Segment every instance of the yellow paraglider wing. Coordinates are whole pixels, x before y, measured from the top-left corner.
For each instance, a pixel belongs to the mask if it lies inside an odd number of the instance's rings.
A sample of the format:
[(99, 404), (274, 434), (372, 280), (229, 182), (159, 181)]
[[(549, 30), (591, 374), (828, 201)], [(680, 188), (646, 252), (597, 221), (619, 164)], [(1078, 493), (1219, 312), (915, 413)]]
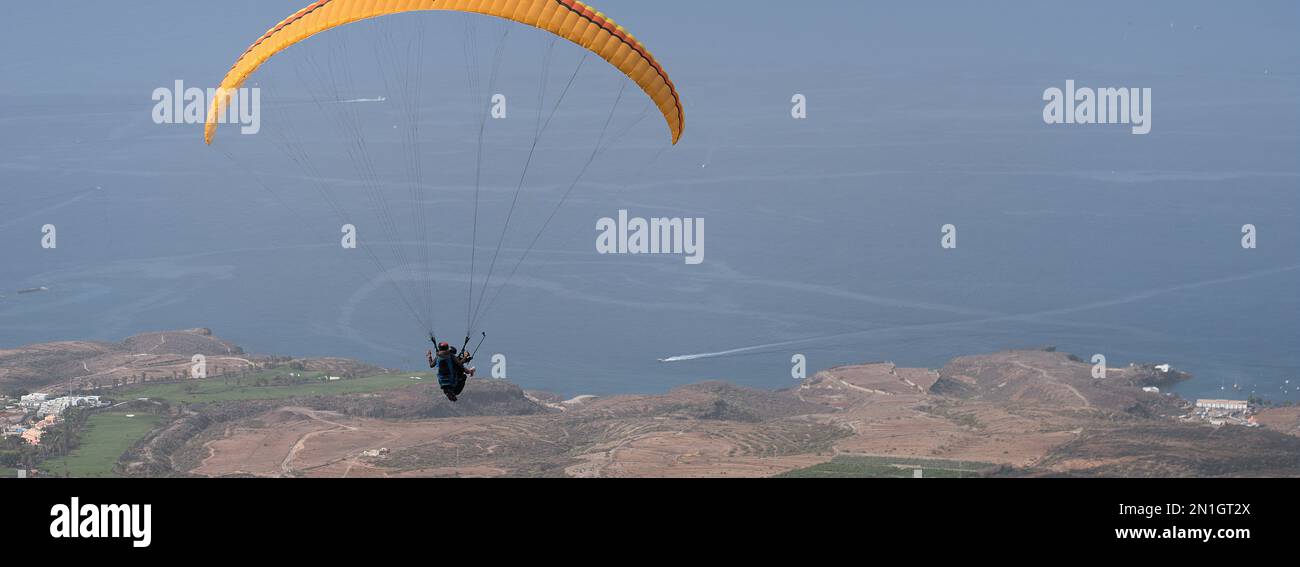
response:
[(684, 115), (679, 96), (667, 73), (644, 46), (629, 33), (599, 12), (576, 0), (318, 0), (273, 27), (242, 54), (222, 82), (210, 106), (205, 124), (205, 141), (211, 145), (222, 114), (226, 109), (232, 94), (264, 63), (279, 52), (316, 34), (361, 20), (405, 12), (424, 11), (456, 11), (481, 14), (510, 20), (542, 29), (572, 42), (600, 56), (629, 77), (653, 100), (667, 121), (675, 145), (684, 131)]

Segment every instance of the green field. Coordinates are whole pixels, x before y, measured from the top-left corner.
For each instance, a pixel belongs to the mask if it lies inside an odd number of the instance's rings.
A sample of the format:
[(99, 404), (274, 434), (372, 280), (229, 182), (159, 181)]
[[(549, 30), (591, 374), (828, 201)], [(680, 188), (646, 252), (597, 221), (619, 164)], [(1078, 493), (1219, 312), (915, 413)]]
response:
[(995, 467), (987, 463), (908, 458), (880, 457), (857, 457), (837, 456), (830, 462), (788, 472), (779, 476), (786, 478), (912, 478), (916, 469), (921, 469), (925, 478), (954, 478), (978, 476), (979, 472)]
[(161, 418), (156, 415), (142, 413), (132, 414), (124, 412), (107, 412), (90, 415), (81, 435), (80, 446), (67, 457), (47, 460), (39, 467), (47, 473), (56, 476), (89, 477), (113, 477), (113, 468), (119, 457), (157, 425)]
[(0, 478), (15, 478), (17, 473), (16, 469), (11, 469), (3, 467), (0, 467)]
[[(327, 396), (375, 392), (400, 388), (414, 384), (436, 384), (436, 376), (422, 373), (398, 373), (326, 382), (317, 381), (320, 374), (307, 373), (311, 380), (300, 384), (255, 386), (259, 378), (268, 381), (288, 374), (289, 370), (279, 369), (248, 375), (238, 381), (233, 377), (220, 377), (174, 383), (150, 384), (117, 390), (112, 397), (120, 401), (141, 398), (193, 404), (230, 401), (280, 399), (294, 397)], [(146, 413), (119, 411), (91, 414), (82, 433), (79, 447), (65, 458), (49, 459), (40, 468), (53, 476), (92, 477), (114, 477), (113, 469), (119, 457), (161, 421), (159, 416)], [(1, 476), (15, 476), (17, 471), (6, 471)]]
[[(293, 397), (328, 396), (374, 392), (405, 387), (414, 384), (425, 384), (436, 383), (436, 376), (423, 373), (398, 373), (329, 382), (321, 382), (314, 379), (304, 384), (256, 386), (252, 384), (259, 378), (270, 378), (276, 375), (284, 375), (285, 371), (275, 372), (265, 372), (244, 377), (239, 384), (233, 377), (228, 378), (220, 377), (175, 383), (135, 386), (115, 392), (113, 397), (120, 400), (135, 398), (145, 398), (188, 403), (204, 403), (230, 401), (279, 399)], [(423, 380), (411, 380), (414, 375)]]

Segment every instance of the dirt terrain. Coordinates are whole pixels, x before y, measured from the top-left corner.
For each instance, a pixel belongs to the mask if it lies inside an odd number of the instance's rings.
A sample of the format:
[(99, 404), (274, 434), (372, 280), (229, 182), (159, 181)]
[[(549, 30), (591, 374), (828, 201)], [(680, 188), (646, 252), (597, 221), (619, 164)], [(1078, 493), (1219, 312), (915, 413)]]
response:
[(1285, 407), (1268, 408), (1259, 412), (1256, 417), (1258, 422), (1264, 427), (1300, 437), (1300, 406)]
[[(684, 387), (662, 396), (585, 397), (564, 401), (544, 401), (505, 382), (485, 380), (472, 383), (459, 404), (451, 404), (430, 386), (417, 386), (373, 394), (294, 400), (294, 404), (224, 404), (187, 417), (194, 424), (184, 445), (156, 452), (149, 448), (156, 440), (144, 443), (135, 456), (139, 461), (165, 454), (171, 463), (187, 473), (206, 476), (248, 475), (268, 476), (766, 476), (820, 462), (832, 455), (832, 442), (850, 432), (808, 417), (834, 411), (783, 393), (748, 390), (717, 382)], [(403, 419), (365, 417), (379, 403), (390, 409), (400, 407), (406, 416), (452, 415), (456, 417)], [(136, 464), (136, 469), (154, 471), (159, 467)]]
[[(1001, 475), (1168, 476), (1211, 475), (1294, 475), (1300, 472), (1300, 440), (1274, 431), (1180, 423), (1186, 403), (1176, 397), (1147, 393), (1126, 379), (1092, 380), (1089, 365), (1064, 354), (1046, 351), (1012, 351), (956, 359), (940, 370), (901, 368), (885, 363), (831, 369), (815, 375), (796, 388), (778, 392), (756, 391), (718, 382), (678, 388), (664, 395), (633, 395), (567, 400), (522, 391), (490, 381), (474, 382), (463, 399), (517, 397), (518, 404), (501, 403), (441, 419), (379, 419), (360, 415), (349, 403), (333, 400), (328, 409), (281, 406), (244, 418), (213, 425), (188, 443), (192, 465), (178, 472), (206, 476), (395, 476), (744, 477), (770, 476), (826, 462), (837, 456), (911, 457), (1002, 464)], [(407, 415), (435, 415), (446, 403), (430, 387), (412, 387), (379, 396), (408, 408)]]
[[(657, 395), (581, 396), (569, 399), (491, 379), (473, 379), (459, 403), (448, 402), (431, 382), (393, 388), (271, 399), (235, 399), (188, 405), (160, 401), (168, 418), (122, 457), (117, 468), (128, 476), (405, 477), (491, 476), (620, 477), (768, 477), (828, 463), (890, 458), (941, 461), (996, 476), (1300, 476), (1300, 408), (1268, 408), (1257, 415), (1261, 427), (1216, 426), (1187, 420), (1191, 405), (1177, 396), (1143, 391), (1143, 387), (1187, 379), (1187, 375), (1146, 365), (1108, 369), (1106, 379), (1093, 379), (1091, 364), (1048, 348), (959, 357), (935, 371), (878, 363), (826, 369), (787, 391), (762, 391), (711, 381)], [(244, 359), (267, 368), (308, 367), (331, 371), (367, 368), (353, 361), (243, 355), (241, 349), (200, 330), (134, 336), (119, 344), (67, 342), (0, 351), (0, 381), (33, 385), (83, 366), (81, 380), (119, 377), (149, 369), (189, 368), (189, 353)]]
[[(214, 336), (209, 329), (198, 329), (149, 333), (134, 336), (117, 343), (74, 341), (37, 344), (11, 349), (0, 350), (0, 392), (29, 391), (100, 390), (121, 385), (172, 379), (189, 375), (193, 356), (205, 356), (209, 375), (250, 371), (286, 360), (282, 357), (245, 354), (240, 347)], [(342, 359), (322, 359), (302, 360), (305, 370), (354, 373), (373, 371), (374, 367)]]

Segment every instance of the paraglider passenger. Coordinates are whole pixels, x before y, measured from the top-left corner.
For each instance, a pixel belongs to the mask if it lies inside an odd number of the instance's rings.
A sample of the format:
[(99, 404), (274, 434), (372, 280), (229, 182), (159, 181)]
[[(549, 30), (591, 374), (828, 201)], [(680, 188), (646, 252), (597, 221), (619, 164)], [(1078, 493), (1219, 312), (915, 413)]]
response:
[(445, 342), (438, 344), (436, 353), (430, 350), (427, 354), (430, 367), (437, 370), (438, 380), (440, 386), (449, 400), (455, 403), (467, 384), (468, 377), (473, 376), (475, 369), (466, 366), (473, 358), (468, 352), (458, 354), (456, 349)]

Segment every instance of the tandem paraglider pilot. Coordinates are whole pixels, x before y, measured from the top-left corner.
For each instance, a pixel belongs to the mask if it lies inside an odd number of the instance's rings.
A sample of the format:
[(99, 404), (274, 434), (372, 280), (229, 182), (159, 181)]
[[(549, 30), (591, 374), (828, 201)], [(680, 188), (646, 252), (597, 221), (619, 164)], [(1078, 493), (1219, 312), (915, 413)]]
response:
[(437, 351), (429, 351), (427, 355), (430, 367), (437, 370), (438, 381), (439, 385), (449, 400), (455, 403), (464, 389), (468, 378), (474, 375), (475, 369), (466, 365), (474, 359), (468, 352), (458, 353), (456, 348), (445, 342), (437, 343)]

